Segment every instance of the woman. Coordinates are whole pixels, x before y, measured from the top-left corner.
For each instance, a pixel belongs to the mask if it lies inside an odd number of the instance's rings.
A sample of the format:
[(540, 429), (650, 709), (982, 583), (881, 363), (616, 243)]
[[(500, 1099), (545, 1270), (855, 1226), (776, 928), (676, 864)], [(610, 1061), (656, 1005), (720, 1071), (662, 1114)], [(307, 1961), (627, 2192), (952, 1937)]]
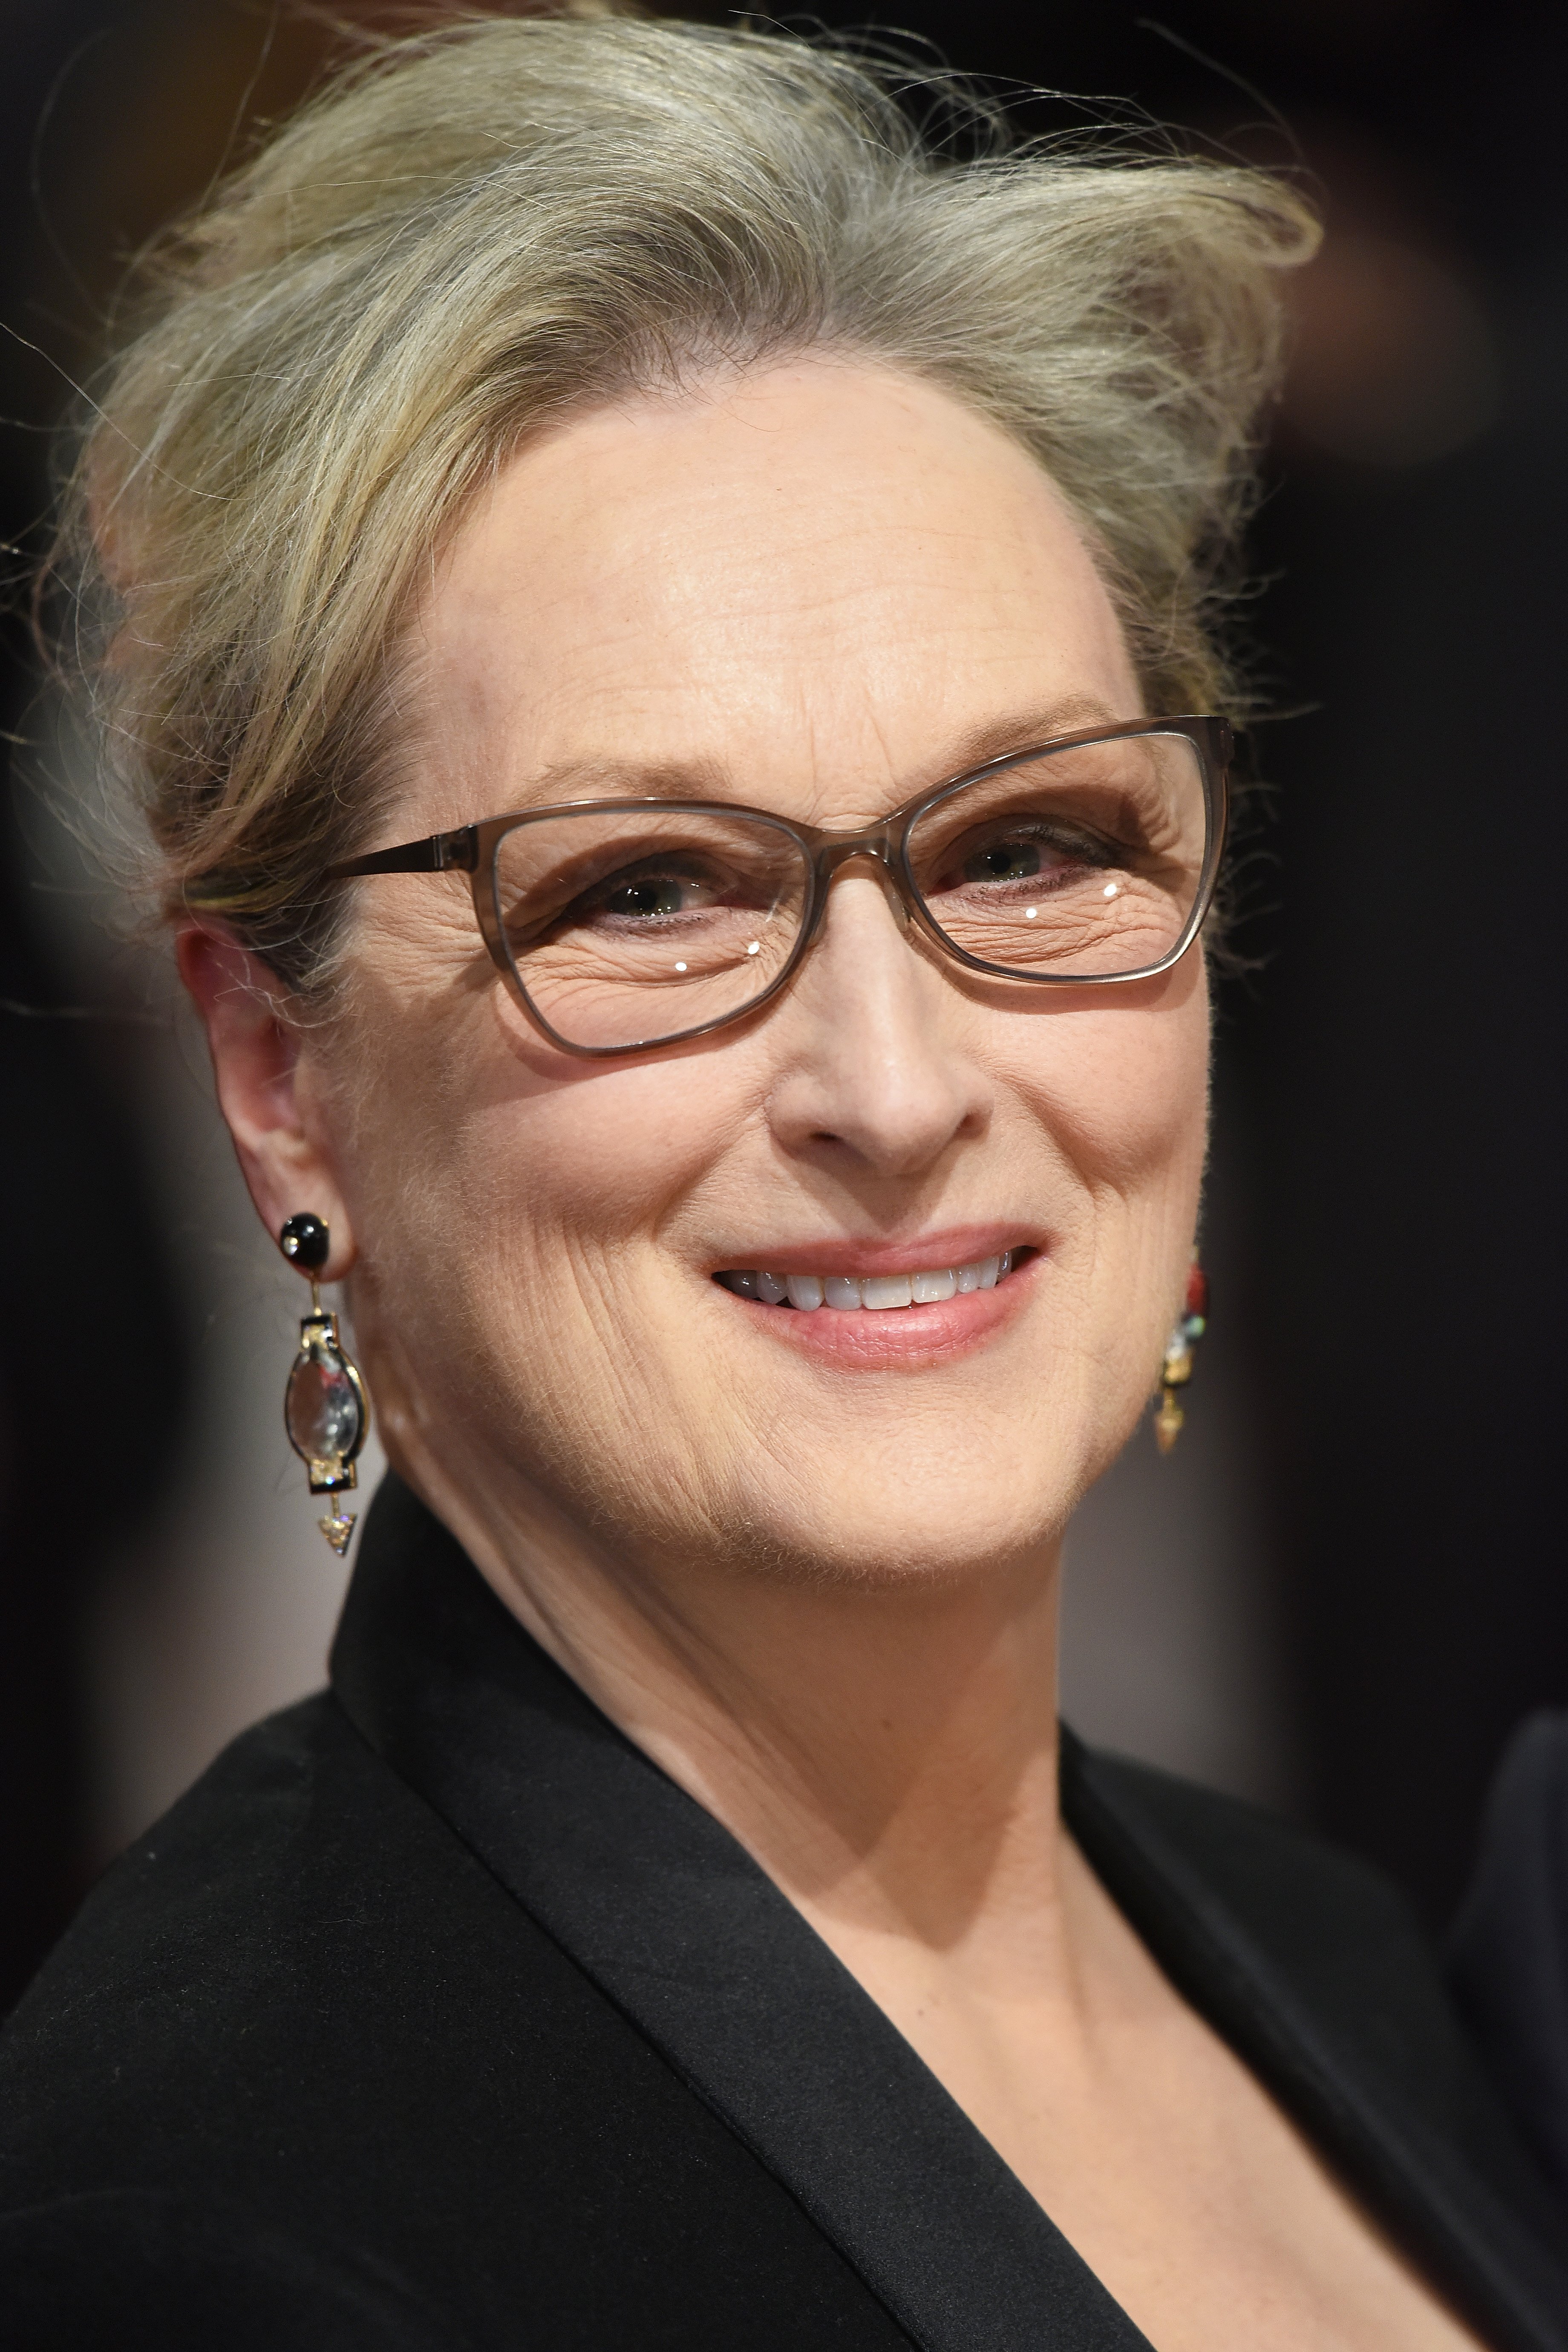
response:
[[(263, 1223), (345, 1298), (394, 1472), (369, 1512), (326, 1695), (243, 1738), (98, 1891), (9, 2030), (4, 2261), (24, 2343), (511, 2345), (1563, 2347), (1568, 2302), (1539, 2188), (1475, 2078), (1398, 1903), (1359, 1867), (1237, 1806), (1058, 1739), (1053, 1696), (1060, 1538), (1076, 1503), (1136, 1428), (1161, 1362), (1178, 1374), (1205, 1143), (1208, 1003), (1202, 944), (1224, 825), (1224, 719), (1221, 672), (1204, 625), (1277, 357), (1276, 276), (1311, 245), (1294, 199), (1247, 173), (1047, 155), (962, 166), (927, 151), (870, 75), (791, 40), (605, 21), (484, 23), (387, 52), (288, 128), (183, 238), (161, 310), (109, 382), (82, 493), (112, 603), (101, 688), (159, 846), (184, 979), (206, 1022), (222, 1106)], [(295, 1432), (340, 1544), (358, 1407), (330, 1324), (315, 1318), (291, 1391)]]

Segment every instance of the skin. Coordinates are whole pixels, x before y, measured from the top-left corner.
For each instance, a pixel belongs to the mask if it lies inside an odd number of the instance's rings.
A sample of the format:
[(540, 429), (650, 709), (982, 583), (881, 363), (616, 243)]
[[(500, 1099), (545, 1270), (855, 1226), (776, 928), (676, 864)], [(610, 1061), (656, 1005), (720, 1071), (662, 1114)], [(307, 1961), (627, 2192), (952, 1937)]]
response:
[[(758, 1019), (692, 1046), (598, 1064), (566, 1057), (534, 1034), (482, 951), (462, 878), (395, 876), (358, 884), (343, 1003), (305, 1022), (221, 929), (193, 926), (180, 942), (243, 1169), (268, 1230), (304, 1207), (327, 1217), (388, 1453), (517, 1614), (605, 1710), (739, 1837), (893, 2020), (1162, 2352), (1473, 2345), (1373, 2230), (1260, 2087), (1163, 1979), (1060, 1827), (1056, 1780), (1056, 1638), (1060, 1538), (1076, 1503), (1138, 1423), (1185, 1280), (1205, 1151), (1209, 1006), (1201, 956), (1138, 988), (1026, 992), (966, 978), (910, 934), (870, 864), (845, 869), (819, 942), (789, 992)], [(1030, 457), (939, 391), (874, 367), (813, 358), (566, 421), (517, 457), (447, 550), (407, 646), (408, 776), (387, 843), (523, 805), (618, 789), (730, 796), (837, 828), (868, 819), (980, 759), (1079, 724), (1139, 715), (1139, 689), (1111, 605), (1066, 508)], [(975, 1244), (1038, 1253), (968, 1326), (847, 1351), (716, 1286), (717, 1269), (952, 1265)]]

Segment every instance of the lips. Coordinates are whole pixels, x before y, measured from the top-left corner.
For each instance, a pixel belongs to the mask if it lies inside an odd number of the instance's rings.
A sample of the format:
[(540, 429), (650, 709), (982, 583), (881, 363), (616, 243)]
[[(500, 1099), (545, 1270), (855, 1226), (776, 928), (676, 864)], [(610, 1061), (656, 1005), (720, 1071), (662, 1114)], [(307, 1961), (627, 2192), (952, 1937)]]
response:
[(955, 1297), (990, 1290), (1012, 1273), (1017, 1252), (1010, 1249), (963, 1263), (907, 1272), (854, 1274), (849, 1272), (782, 1272), (761, 1267), (721, 1270), (714, 1279), (736, 1295), (766, 1306), (813, 1313), (824, 1308), (838, 1313), (882, 1311), (941, 1305)]
[(994, 1227), (973, 1226), (910, 1244), (808, 1244), (770, 1249), (771, 1265), (727, 1267), (712, 1276), (752, 1329), (824, 1369), (837, 1373), (910, 1375), (937, 1370), (984, 1348), (1018, 1319), (1050, 1260), (1040, 1241), (1021, 1242)]

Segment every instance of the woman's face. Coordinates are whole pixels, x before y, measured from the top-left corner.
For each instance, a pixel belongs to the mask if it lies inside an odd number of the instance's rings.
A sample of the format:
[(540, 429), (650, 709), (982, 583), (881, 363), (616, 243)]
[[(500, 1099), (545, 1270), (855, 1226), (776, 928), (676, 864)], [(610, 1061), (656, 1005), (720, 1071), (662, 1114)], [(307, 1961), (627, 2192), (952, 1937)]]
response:
[[(970, 1572), (1040, 1548), (1123, 1444), (1149, 1393), (1185, 1273), (1204, 1155), (1207, 1023), (1202, 958), (1134, 988), (1027, 991), (965, 976), (927, 950), (867, 862), (840, 875), (819, 940), (787, 992), (750, 1023), (687, 1045), (600, 1063), (564, 1055), (532, 1030), (481, 948), (464, 877), (393, 877), (358, 882), (351, 986), (341, 1019), (304, 1040), (298, 1084), (353, 1243), (356, 1328), (394, 1458), (436, 1460), (454, 1486), (510, 1510), (540, 1489), (606, 1541), (654, 1558), (742, 1560), (774, 1572), (885, 1580)], [(822, 361), (784, 365), (681, 396), (635, 398), (563, 424), (517, 457), (454, 542), (410, 640), (410, 776), (387, 842), (538, 803), (620, 793), (731, 798), (832, 829), (862, 824), (977, 761), (1070, 729), (1139, 715), (1139, 691), (1110, 601), (1050, 480), (1010, 439), (937, 390), (888, 371)], [(740, 1296), (714, 1277), (739, 1268), (844, 1277), (954, 1269), (1011, 1250), (1024, 1262), (998, 1286), (924, 1307), (802, 1311)]]

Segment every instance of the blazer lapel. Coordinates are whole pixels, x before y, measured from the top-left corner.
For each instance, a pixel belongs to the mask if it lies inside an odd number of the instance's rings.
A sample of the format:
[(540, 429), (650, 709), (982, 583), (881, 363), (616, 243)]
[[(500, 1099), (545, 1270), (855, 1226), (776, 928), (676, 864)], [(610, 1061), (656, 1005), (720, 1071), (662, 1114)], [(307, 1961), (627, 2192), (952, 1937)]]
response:
[(363, 1737), (425, 1799), (796, 2199), (925, 2352), (1151, 2352), (1144, 2337), (868, 1996), (729, 1833), (620, 1735), (512, 1620), (445, 1530), (391, 1477), (376, 1495), (331, 1661), (334, 1692)]
[(1391, 1886), (1356, 1860), (1240, 1804), (1148, 1769), (1094, 1754), (1063, 1730), (1063, 1814), (1090, 1864), (1177, 1988), (1242, 2056), (1430, 2277), (1440, 2280), (1498, 2352), (1568, 2352), (1568, 2278), (1549, 2252), (1561, 2231), (1450, 2015), (1426, 1944)]
[[(1148, 2342), (881, 2011), (736, 1841), (611, 1725), (507, 1612), (442, 1526), (392, 1476), (375, 1496), (331, 1660), (333, 1689), (355, 1726), (798, 2200), (925, 2352), (1150, 2352)], [(1442, 2003), (1426, 1955), (1388, 1889), (1352, 1861), (1211, 1792), (1088, 1751), (1063, 1731), (1063, 1812), (1089, 1861), (1174, 1984), (1238, 2053), (1499, 2352), (1568, 2352), (1568, 2296), (1543, 2207), (1530, 2222), (1533, 2189)]]

